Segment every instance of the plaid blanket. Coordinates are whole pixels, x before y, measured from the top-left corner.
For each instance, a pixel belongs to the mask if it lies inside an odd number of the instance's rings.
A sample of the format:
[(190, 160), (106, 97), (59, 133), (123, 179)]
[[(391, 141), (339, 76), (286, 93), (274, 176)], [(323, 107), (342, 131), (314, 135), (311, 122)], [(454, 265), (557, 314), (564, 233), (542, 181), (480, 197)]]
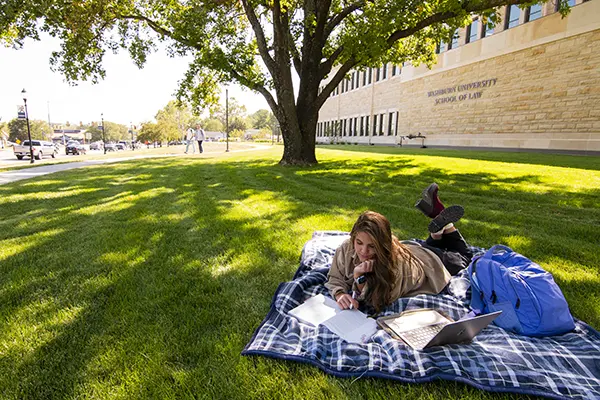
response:
[[(315, 233), (303, 248), (300, 266), (292, 281), (280, 284), (274, 296), (270, 311), (242, 352), (245, 355), (260, 355), (308, 363), (338, 377), (378, 377), (416, 383), (440, 379), (460, 381), (486, 391), (519, 393), (544, 396), (551, 398), (600, 399), (600, 333), (581, 321), (576, 321), (576, 331), (559, 336), (544, 338), (531, 338), (510, 333), (494, 325), (487, 326), (470, 344), (448, 345), (417, 351), (394, 339), (381, 329), (364, 345), (347, 343), (323, 326), (311, 327), (288, 315), (288, 311), (302, 303), (308, 298), (320, 293), (328, 295), (324, 285), (335, 249), (349, 236), (346, 232), (323, 231)], [(422, 295), (398, 300), (380, 315), (386, 315), (416, 308), (437, 308), (457, 320), (469, 312), (470, 286), (467, 274), (463, 272), (453, 278), (445, 290), (437, 295)]]

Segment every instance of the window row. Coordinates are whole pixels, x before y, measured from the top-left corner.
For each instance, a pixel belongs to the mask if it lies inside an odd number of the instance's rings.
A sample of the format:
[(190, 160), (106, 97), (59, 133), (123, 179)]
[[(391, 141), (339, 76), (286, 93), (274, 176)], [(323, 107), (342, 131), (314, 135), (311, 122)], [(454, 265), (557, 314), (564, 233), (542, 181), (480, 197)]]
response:
[[(543, 9), (541, 3), (522, 9), (515, 5), (508, 6), (503, 20), (503, 30), (512, 28), (520, 24), (536, 20), (543, 16)], [(464, 44), (470, 43), (482, 38), (488, 37), (494, 34), (494, 28), (479, 17), (475, 17), (471, 24), (466, 27), (464, 38)], [(450, 42), (443, 41), (439, 43), (436, 49), (436, 53), (441, 53), (459, 47), (460, 43), (460, 38), (458, 29), (456, 29)], [(568, 0), (569, 7), (576, 6), (577, 0)], [(555, 11), (557, 11), (559, 2), (557, 0)]]
[(377, 82), (385, 80), (389, 77), (399, 76), (401, 73), (401, 67), (393, 64), (390, 69), (386, 63), (382, 67), (376, 68), (368, 68), (363, 71), (354, 71), (349, 74), (349, 77), (341, 81), (339, 85), (331, 92), (330, 97), (366, 86), (370, 85), (374, 82)]
[(341, 137), (364, 136), (371, 136), (370, 132), (373, 132), (372, 136), (398, 136), (398, 112), (387, 112), (373, 115), (372, 124), (370, 116), (364, 116), (352, 117), (334, 121), (325, 121), (317, 123), (317, 137), (331, 137), (336, 136)]

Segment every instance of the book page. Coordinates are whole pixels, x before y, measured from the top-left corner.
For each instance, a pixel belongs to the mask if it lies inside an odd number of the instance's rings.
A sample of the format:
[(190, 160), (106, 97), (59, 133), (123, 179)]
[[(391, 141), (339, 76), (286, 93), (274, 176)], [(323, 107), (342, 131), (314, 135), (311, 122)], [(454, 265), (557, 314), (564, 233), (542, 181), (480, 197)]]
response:
[(303, 322), (313, 326), (317, 326), (342, 311), (335, 301), (321, 294), (318, 295), (310, 298), (299, 306), (289, 311), (289, 314)]
[(351, 343), (366, 343), (377, 330), (377, 324), (375, 320), (367, 317), (365, 314), (357, 310), (343, 310), (324, 322), (323, 325), (324, 325), (343, 339)]
[(424, 311), (412, 312), (400, 315), (396, 318), (384, 320), (386, 325), (396, 333), (400, 333), (426, 326), (442, 323), (447, 323), (452, 322), (436, 311), (434, 310), (422, 310)]

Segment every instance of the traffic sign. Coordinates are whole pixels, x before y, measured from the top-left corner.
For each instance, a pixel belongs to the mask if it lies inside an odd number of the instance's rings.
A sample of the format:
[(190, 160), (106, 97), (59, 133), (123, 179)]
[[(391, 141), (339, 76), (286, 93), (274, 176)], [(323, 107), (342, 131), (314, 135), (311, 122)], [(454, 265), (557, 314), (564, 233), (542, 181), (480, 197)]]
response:
[(17, 106), (18, 112), (18, 119), (26, 119), (26, 115), (25, 108), (23, 105), (19, 105)]

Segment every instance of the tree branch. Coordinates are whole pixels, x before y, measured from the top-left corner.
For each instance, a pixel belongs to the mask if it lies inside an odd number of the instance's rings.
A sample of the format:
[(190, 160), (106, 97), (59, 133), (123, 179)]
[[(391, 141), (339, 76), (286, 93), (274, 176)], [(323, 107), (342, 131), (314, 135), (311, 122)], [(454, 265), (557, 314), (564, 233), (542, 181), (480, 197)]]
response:
[(329, 22), (325, 25), (324, 38), (328, 38), (332, 31), (349, 15), (353, 12), (365, 6), (366, 2), (363, 0), (348, 6), (339, 13), (331, 18)]
[(319, 70), (319, 79), (322, 80), (331, 70), (333, 66), (333, 65), (337, 59), (341, 54), (343, 52), (344, 48), (343, 46), (340, 46), (333, 52), (327, 60), (320, 65)]
[(164, 36), (166, 36), (174, 40), (181, 42), (190, 47), (195, 48), (197, 47), (184, 38), (177, 36), (172, 32), (165, 28), (161, 26), (156, 22), (147, 17), (140, 15), (129, 15), (117, 14), (116, 19), (134, 20), (139, 21), (143, 21), (147, 23), (154, 31)]
[(277, 104), (275, 100), (271, 94), (264, 86), (256, 84), (251, 82), (243, 76), (236, 71), (232, 69), (229, 71), (231, 75), (233, 77), (241, 84), (252, 90), (256, 91), (263, 95), (272, 110), (277, 110)]
[(241, 1), (248, 19), (256, 36), (259, 52), (262, 58), (270, 72), (273, 75), (276, 65), (273, 59), (270, 55), (268, 51), (268, 47), (265, 36), (259, 21), (254, 12), (253, 8), (248, 4), (248, 0), (243, 0)]
[[(412, 35), (422, 29), (435, 23), (441, 22), (454, 17), (458, 16), (458, 13), (449, 11), (447, 12), (434, 14), (422, 20), (412, 27), (396, 31), (389, 36), (387, 42), (390, 47), (397, 41), (404, 38)], [(467, 2), (463, 3), (463, 10), (468, 13), (473, 13), (507, 5), (519, 4), (523, 2), (523, 0), (489, 0), (486, 2)]]
[(301, 67), (302, 63), (300, 55), (298, 50), (296, 47), (295, 42), (290, 30), (289, 22), (289, 18), (286, 16), (282, 22), (285, 30), (288, 34), (288, 47), (292, 56), (292, 60), (296, 71), (299, 76), (301, 73)]
[(330, 94), (339, 84), (345, 77), (348, 72), (358, 63), (352, 56), (349, 60), (342, 64), (334, 76), (323, 89), (317, 98), (313, 106), (318, 110), (325, 102), (328, 98)]

